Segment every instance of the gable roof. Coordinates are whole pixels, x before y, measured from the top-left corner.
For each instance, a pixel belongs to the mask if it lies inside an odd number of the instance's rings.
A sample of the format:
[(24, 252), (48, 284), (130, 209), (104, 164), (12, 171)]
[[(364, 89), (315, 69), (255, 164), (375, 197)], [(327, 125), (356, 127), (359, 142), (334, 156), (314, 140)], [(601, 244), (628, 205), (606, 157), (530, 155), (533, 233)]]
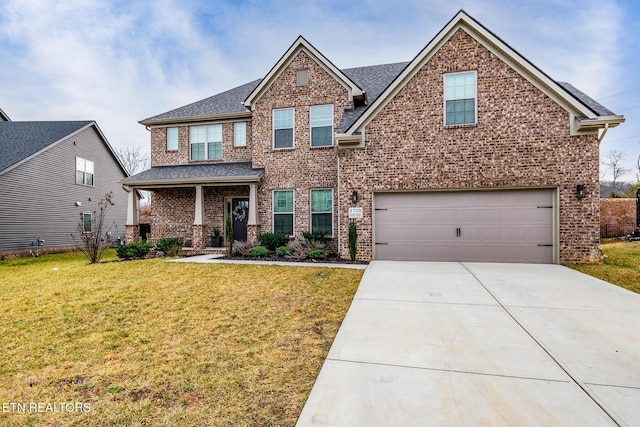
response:
[(245, 106), (253, 111), (256, 103), (273, 82), (301, 51), (306, 53), (310, 57), (331, 76), (347, 90), (349, 94), (349, 99), (364, 97), (366, 92), (333, 64), (303, 37), (299, 36), (296, 40), (280, 59), (272, 68), (262, 80), (258, 86), (250, 93), (244, 102)]
[(31, 122), (0, 122), (0, 175), (9, 169), (14, 167), (57, 142), (74, 134), (94, 123), (90, 121), (53, 121)]
[(11, 121), (11, 120), (7, 114), (0, 108), (0, 121)]
[(587, 96), (573, 87), (563, 86), (552, 79), (523, 56), (478, 22), (467, 14), (464, 10), (460, 10), (443, 28), (421, 51), (378, 98), (368, 107), (366, 111), (345, 130), (344, 134), (352, 134), (361, 132), (363, 127), (402, 89), (443, 45), (459, 30), (463, 30), (560, 105), (571, 113), (571, 122), (572, 131), (579, 131), (583, 122), (589, 126), (589, 120), (598, 127), (613, 127), (625, 121), (623, 116), (615, 115)]
[(242, 101), (256, 88), (261, 81), (261, 78), (226, 91), (173, 110), (139, 121), (143, 125), (163, 124), (205, 120), (209, 118), (217, 118), (224, 116), (250, 115), (246, 108), (242, 105)]

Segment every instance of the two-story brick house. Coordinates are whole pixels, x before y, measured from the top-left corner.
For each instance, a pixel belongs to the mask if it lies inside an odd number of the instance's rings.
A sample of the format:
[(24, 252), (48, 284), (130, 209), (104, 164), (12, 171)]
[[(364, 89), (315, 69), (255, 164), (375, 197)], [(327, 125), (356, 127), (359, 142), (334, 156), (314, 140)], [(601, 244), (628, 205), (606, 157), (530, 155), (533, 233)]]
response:
[[(625, 121), (567, 83), (557, 83), (462, 10), (409, 62), (339, 70), (303, 37), (297, 39), (264, 78), (140, 122), (151, 130), (152, 168), (122, 181), (129, 190), (144, 189), (153, 191), (152, 233), (159, 235), (192, 235), (194, 249), (201, 251), (207, 244), (206, 236), (215, 228), (223, 228), (225, 215), (233, 215), (235, 238), (252, 239), (264, 231), (279, 231), (298, 237), (304, 231), (320, 231), (333, 235), (335, 247), (343, 257), (348, 256), (347, 234), (350, 221), (357, 222), (359, 259), (461, 260), (562, 263), (599, 261), (599, 143), (605, 131)], [(135, 197), (130, 197), (128, 235), (137, 236)]]

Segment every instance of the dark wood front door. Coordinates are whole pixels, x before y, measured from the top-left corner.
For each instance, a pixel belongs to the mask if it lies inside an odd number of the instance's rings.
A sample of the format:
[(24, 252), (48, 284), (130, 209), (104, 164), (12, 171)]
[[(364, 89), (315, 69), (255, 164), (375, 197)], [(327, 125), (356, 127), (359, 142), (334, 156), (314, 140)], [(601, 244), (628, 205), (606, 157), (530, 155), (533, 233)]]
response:
[(243, 241), (243, 242), (247, 240), (247, 230), (249, 202), (249, 198), (233, 198), (232, 201), (232, 212), (233, 222), (234, 240)]

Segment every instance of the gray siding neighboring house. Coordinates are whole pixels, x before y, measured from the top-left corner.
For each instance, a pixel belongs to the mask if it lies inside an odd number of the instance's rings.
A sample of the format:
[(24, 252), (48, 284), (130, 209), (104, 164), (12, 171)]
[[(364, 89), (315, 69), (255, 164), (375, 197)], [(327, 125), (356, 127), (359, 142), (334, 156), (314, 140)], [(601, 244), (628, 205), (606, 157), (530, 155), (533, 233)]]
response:
[[(96, 123), (92, 121), (58, 122), (22, 122), (0, 121), (0, 255), (33, 250), (32, 241), (39, 235), (45, 240), (43, 251), (55, 251), (67, 249), (74, 244), (69, 234), (78, 233), (77, 226), (84, 213), (91, 213), (106, 192), (112, 191), (114, 204), (109, 210), (107, 224), (114, 224), (111, 233), (112, 240), (124, 239), (127, 201), (127, 194), (117, 182), (128, 176)], [(78, 158), (93, 162), (93, 185), (76, 184), (76, 167)]]

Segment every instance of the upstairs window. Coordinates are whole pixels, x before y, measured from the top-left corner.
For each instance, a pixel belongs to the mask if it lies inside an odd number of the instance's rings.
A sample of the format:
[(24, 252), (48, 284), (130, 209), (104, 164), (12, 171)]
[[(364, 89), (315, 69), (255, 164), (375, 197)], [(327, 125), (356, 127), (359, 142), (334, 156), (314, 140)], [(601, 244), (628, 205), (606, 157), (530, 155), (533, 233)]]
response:
[(273, 148), (277, 149), (288, 148), (293, 148), (294, 144), (294, 112), (293, 108), (289, 108), (285, 109), (279, 109), (273, 110)]
[(310, 106), (311, 147), (333, 146), (333, 105)]
[(94, 162), (89, 160), (84, 159), (76, 156), (76, 184), (92, 186), (94, 185)]
[(246, 146), (246, 122), (239, 122), (234, 124), (234, 147), (242, 147)]
[(445, 124), (449, 125), (472, 124), (476, 124), (476, 71), (450, 74), (445, 75), (444, 79), (445, 101)]
[(282, 233), (290, 236), (293, 235), (294, 211), (294, 194), (293, 190), (274, 190), (273, 195), (273, 215), (274, 233)]
[(333, 193), (332, 189), (318, 189), (316, 190), (311, 190), (311, 232), (321, 232), (326, 235), (333, 236)]
[(191, 160), (217, 160), (222, 159), (222, 124), (217, 124), (215, 125), (191, 126), (190, 131)]
[(178, 150), (178, 128), (176, 127), (170, 127), (168, 128), (167, 129), (167, 139), (166, 143), (167, 143), (166, 147), (167, 151), (173, 151)]

